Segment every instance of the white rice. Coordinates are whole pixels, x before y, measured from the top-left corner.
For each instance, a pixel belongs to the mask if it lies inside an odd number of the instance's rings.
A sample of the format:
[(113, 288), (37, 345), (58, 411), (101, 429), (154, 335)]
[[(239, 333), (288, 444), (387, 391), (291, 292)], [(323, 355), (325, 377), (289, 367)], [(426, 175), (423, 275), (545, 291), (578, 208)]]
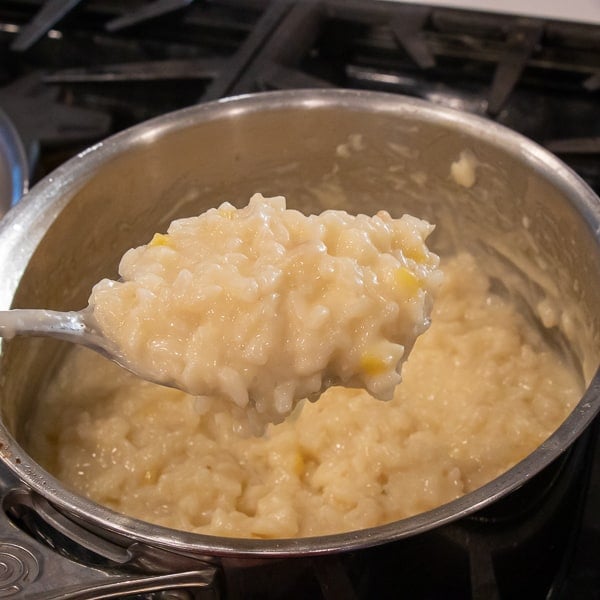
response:
[(172, 222), (167, 235), (157, 234), (149, 244), (127, 251), (120, 264), (121, 281), (102, 280), (93, 290), (90, 301), (96, 323), (105, 336), (114, 342), (137, 372), (149, 374), (154, 381), (169, 382), (195, 395), (223, 395), (258, 429), (270, 422), (281, 422), (301, 399), (315, 395), (334, 384), (364, 388), (377, 398), (389, 400), (401, 378), (401, 367), (416, 339), (429, 326), (433, 292), (441, 278), (438, 256), (428, 250), (425, 240), (434, 227), (424, 221), (407, 215), (395, 220), (384, 210), (372, 217), (331, 210), (308, 216), (287, 208), (284, 197), (268, 198), (256, 194), (242, 210), (226, 203), (197, 217)]
[[(268, 428), (263, 438), (245, 435), (229, 408), (231, 402), (214, 396), (198, 398), (139, 380), (88, 350), (74, 349), (44, 396), (32, 421), (27, 447), (37, 460), (71, 488), (120, 512), (173, 528), (215, 535), (276, 538), (318, 535), (370, 527), (426, 511), (461, 496), (501, 474), (531, 452), (556, 429), (572, 409), (583, 391), (575, 375), (551, 352), (514, 307), (490, 291), (489, 282), (471, 257), (463, 255), (444, 262), (444, 282), (435, 303), (431, 328), (419, 338), (403, 370), (403, 380), (389, 403), (376, 400), (363, 390), (332, 387), (317, 403), (300, 405), (286, 422)], [(311, 318), (321, 322), (318, 311)]]

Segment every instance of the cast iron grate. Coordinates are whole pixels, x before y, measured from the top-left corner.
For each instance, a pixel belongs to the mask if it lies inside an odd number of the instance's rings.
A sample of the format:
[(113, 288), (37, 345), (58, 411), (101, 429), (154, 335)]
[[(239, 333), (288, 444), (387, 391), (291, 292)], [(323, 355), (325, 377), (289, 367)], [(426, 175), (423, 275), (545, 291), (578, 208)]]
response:
[[(241, 93), (312, 87), (340, 87), (377, 90), (414, 96), (493, 119), (534, 139), (558, 154), (600, 192), (600, 118), (600, 28), (588, 25), (366, 0), (209, 0), (185, 3), (178, 10), (122, 28), (107, 27), (123, 14), (148, 3), (90, 0), (80, 3), (27, 49), (15, 50), (16, 37), (43, 5), (42, 0), (7, 0), (0, 5), (0, 104), (13, 119), (27, 145), (36, 180), (93, 142), (148, 118), (192, 104)], [(600, 490), (600, 443), (590, 458), (598, 427), (569, 454), (567, 466), (557, 465), (543, 476), (549, 478), (523, 501), (522, 495), (513, 500), (530, 509), (516, 512), (507, 502), (475, 517), (410, 540), (340, 556), (291, 559), (283, 570), (280, 563), (254, 570), (230, 568), (226, 577), (232, 598), (396, 598), (401, 594), (413, 598), (595, 598), (600, 585), (596, 554), (600, 546), (600, 525), (596, 507)]]
[[(600, 184), (598, 161), (600, 125), (596, 110), (600, 102), (600, 28), (589, 25), (365, 0), (252, 0), (218, 0), (192, 3), (184, 8), (113, 32), (106, 28), (117, 17), (145, 4), (95, 0), (79, 4), (35, 44), (22, 53), (12, 50), (19, 31), (34, 17), (42, 2), (5, 2), (0, 14), (1, 98), (28, 142), (32, 135), (14, 88), (22, 89), (22, 77), (36, 77), (45, 94), (52, 94), (63, 109), (57, 129), (71, 132), (71, 143), (84, 145), (150, 117), (195, 103), (247, 92), (314, 87), (342, 87), (379, 90), (414, 96), (491, 118), (534, 139), (559, 154), (598, 191)], [(109, 119), (111, 126), (85, 128), (76, 109), (70, 126), (64, 106), (96, 111), (95, 120)], [(55, 148), (60, 138), (52, 130), (40, 143)], [(68, 148), (55, 162), (62, 162), (72, 148)]]

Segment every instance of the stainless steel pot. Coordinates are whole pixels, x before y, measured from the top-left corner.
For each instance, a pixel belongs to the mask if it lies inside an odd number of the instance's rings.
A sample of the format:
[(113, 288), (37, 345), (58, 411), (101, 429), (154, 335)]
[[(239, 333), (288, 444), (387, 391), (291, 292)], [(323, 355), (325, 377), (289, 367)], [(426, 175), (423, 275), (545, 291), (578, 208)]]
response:
[[(253, 192), (287, 195), (289, 205), (314, 212), (330, 207), (370, 213), (384, 207), (397, 216), (407, 211), (439, 224), (432, 244), (442, 255), (462, 248), (475, 252), (502, 292), (511, 295), (536, 322), (539, 300), (548, 299), (561, 309), (557, 326), (541, 328), (580, 373), (587, 389), (574, 411), (550, 439), (507, 473), (477, 491), (430, 512), (384, 526), (344, 534), (305, 539), (269, 540), (228, 539), (172, 531), (115, 513), (69, 491), (31, 459), (19, 443), (37, 395), (63, 347), (49, 340), (20, 339), (2, 344), (0, 390), (2, 421), (0, 435), (4, 507), (30, 514), (107, 562), (85, 567), (59, 559), (6, 521), (2, 534), (2, 552), (29, 566), (29, 575), (15, 584), (32, 597), (71, 597), (67, 593), (52, 595), (53, 574), (61, 573), (60, 586), (91, 590), (101, 582), (108, 586), (150, 586), (164, 574), (208, 586), (218, 562), (324, 554), (372, 546), (415, 535), (468, 515), (512, 492), (561, 455), (586, 428), (600, 408), (600, 271), (600, 201), (569, 168), (534, 143), (489, 121), (398, 96), (365, 92), (308, 90), (246, 96), (198, 106), (152, 120), (100, 143), (63, 165), (31, 190), (24, 202), (9, 213), (0, 227), (0, 307), (42, 307), (67, 310), (83, 307), (92, 284), (105, 275), (114, 276), (119, 257), (130, 246), (143, 243), (174, 218), (196, 214), (224, 200), (243, 204)], [(451, 166), (465, 149), (476, 158), (474, 186), (465, 188), (450, 175)], [(133, 566), (148, 572), (143, 576), (131, 575)]]

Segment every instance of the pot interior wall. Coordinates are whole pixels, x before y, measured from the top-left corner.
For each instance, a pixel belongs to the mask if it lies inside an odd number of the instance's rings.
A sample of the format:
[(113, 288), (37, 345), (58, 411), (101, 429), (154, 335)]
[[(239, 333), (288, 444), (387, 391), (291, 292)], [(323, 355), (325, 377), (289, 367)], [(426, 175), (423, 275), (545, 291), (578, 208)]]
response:
[[(397, 216), (407, 212), (438, 224), (430, 242), (443, 256), (464, 248), (476, 253), (501, 289), (513, 295), (536, 320), (538, 301), (549, 297), (559, 308), (557, 326), (548, 329), (550, 340), (563, 348), (588, 382), (599, 361), (600, 337), (600, 249), (587, 221), (567, 198), (564, 184), (543, 173), (537, 157), (519, 149), (517, 143), (478, 134), (486, 131), (483, 122), (467, 130), (451, 118), (438, 119), (388, 104), (361, 108), (326, 104), (303, 105), (291, 103), (262, 110), (224, 107), (212, 119), (182, 119), (176, 126), (147, 128), (138, 134), (107, 142), (101, 151), (106, 154), (90, 174), (82, 169), (88, 156), (75, 161), (71, 168), (81, 170), (82, 176), (52, 193), (71, 195), (69, 203), (52, 222), (24, 272), (13, 302), (13, 307), (43, 307), (66, 310), (83, 308), (92, 285), (104, 276), (116, 276), (119, 257), (129, 247), (147, 242), (155, 231), (164, 231), (172, 219), (195, 215), (226, 200), (242, 206), (253, 192), (287, 196), (289, 206), (314, 213), (330, 207), (371, 214), (382, 208)], [(21, 339), (7, 343), (2, 358), (2, 417), (17, 439), (21, 435), (40, 385), (65, 346), (48, 340)], [(472, 153), (477, 160), (475, 185), (469, 188), (459, 185), (450, 175), (451, 165), (465, 149)]]

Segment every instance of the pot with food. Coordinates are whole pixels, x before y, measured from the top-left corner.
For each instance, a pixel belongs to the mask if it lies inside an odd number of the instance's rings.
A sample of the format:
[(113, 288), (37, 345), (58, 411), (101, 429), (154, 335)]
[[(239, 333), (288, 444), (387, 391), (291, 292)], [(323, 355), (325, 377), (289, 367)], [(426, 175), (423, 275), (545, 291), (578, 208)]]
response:
[(485, 120), (397, 96), (340, 90), (267, 93), (202, 105), (161, 117), (116, 136), (63, 165), (8, 216), (0, 232), (1, 308), (77, 311), (90, 303), (95, 323), (158, 382), (182, 377), (188, 392), (140, 379), (96, 353), (55, 340), (22, 338), (1, 341), (2, 460), (7, 477), (4, 503), (14, 514), (23, 506), (80, 541), (89, 535), (95, 548), (108, 543), (123, 565), (164, 564), (163, 573), (231, 560), (252, 561), (355, 550), (414, 536), (470, 514), (513, 492), (560, 457), (589, 425), (600, 407), (597, 371), (600, 353), (600, 203), (588, 187), (562, 163), (527, 139)]

